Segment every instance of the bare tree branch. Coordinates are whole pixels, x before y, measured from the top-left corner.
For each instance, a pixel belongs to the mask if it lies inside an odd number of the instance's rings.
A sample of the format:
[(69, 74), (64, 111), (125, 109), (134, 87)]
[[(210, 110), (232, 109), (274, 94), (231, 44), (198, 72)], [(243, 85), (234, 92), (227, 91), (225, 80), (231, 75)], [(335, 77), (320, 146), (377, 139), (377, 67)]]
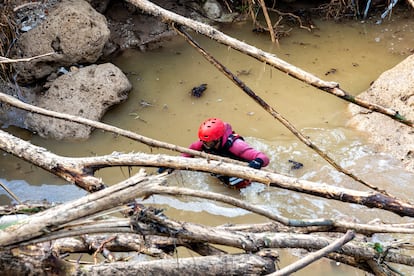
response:
[(55, 54), (54, 52), (50, 52), (50, 53), (43, 54), (28, 58), (15, 59), (11, 59), (4, 57), (0, 56), (0, 64), (7, 63), (11, 63), (26, 62), (31, 61), (31, 60), (43, 57), (48, 56)]
[(352, 231), (348, 231), (344, 236), (325, 247), (300, 259), (300, 260), (285, 267), (269, 275), (276, 276), (289, 275), (301, 269), (318, 260), (323, 257), (329, 253), (337, 250), (345, 244), (350, 241), (355, 237), (355, 233)]
[(272, 186), (335, 200), (363, 205), (372, 208), (380, 208), (401, 215), (414, 217), (414, 205), (397, 198), (390, 197), (377, 192), (363, 192), (304, 180), (243, 166), (221, 161), (195, 158), (188, 158), (177, 156), (171, 156), (159, 154), (133, 153), (129, 154), (113, 153), (109, 155), (93, 157), (62, 157), (49, 152), (43, 148), (36, 146), (0, 130), (0, 149), (15, 155), (65, 179), (73, 182), (89, 191), (95, 191), (101, 189), (104, 185), (100, 179), (93, 176), (93, 172), (101, 168), (117, 166), (134, 166), (167, 167), (185, 170), (192, 170), (239, 177)]

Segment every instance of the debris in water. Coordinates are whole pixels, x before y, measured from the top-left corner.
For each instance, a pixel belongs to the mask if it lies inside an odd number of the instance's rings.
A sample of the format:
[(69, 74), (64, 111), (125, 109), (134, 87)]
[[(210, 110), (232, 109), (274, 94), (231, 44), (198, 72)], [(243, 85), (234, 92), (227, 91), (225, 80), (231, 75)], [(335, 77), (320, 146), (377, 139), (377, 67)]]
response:
[(192, 88), (191, 92), (191, 96), (198, 97), (198, 98), (202, 96), (204, 92), (207, 88), (207, 84), (202, 84), (196, 87)]
[(135, 112), (129, 113), (130, 116), (134, 116), (135, 121), (137, 119), (145, 123), (147, 123), (147, 121), (141, 118), (139, 114)]
[(326, 76), (330, 74), (333, 74), (337, 72), (337, 69), (333, 68), (332, 68), (326, 72), (325, 75)]
[(251, 74), (251, 69), (246, 70), (242, 69), (244, 70), (240, 70), (236, 71), (238, 77), (239, 76), (247, 76)]
[(144, 100), (141, 100), (140, 102), (140, 106), (145, 107), (150, 107), (154, 106), (154, 105)]
[(288, 160), (288, 162), (292, 163), (292, 165), (291, 169), (295, 170), (299, 169), (303, 167), (303, 164), (299, 162), (292, 160)]

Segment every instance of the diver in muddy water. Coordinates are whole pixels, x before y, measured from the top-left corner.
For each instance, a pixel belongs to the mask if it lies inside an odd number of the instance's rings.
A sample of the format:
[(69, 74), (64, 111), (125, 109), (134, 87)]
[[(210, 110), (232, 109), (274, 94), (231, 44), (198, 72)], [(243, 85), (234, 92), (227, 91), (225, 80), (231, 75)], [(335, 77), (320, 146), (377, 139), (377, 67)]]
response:
[[(238, 134), (234, 132), (231, 125), (218, 118), (209, 118), (202, 123), (199, 128), (198, 133), (199, 140), (192, 143), (189, 147), (191, 149), (217, 155), (242, 161), (249, 162), (248, 166), (252, 168), (259, 169), (268, 165), (269, 163), (269, 158), (262, 152), (255, 149), (250, 145)], [(249, 185), (252, 182), (241, 178), (218, 175), (214, 175), (224, 183), (233, 188), (240, 189)], [(192, 157), (194, 156), (184, 153), (181, 156), (188, 157)]]

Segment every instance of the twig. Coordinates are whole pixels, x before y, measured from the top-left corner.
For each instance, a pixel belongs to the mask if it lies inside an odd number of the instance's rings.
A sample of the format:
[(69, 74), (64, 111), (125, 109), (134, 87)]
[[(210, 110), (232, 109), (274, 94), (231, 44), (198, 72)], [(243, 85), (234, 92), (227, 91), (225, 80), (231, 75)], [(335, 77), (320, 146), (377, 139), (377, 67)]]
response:
[(288, 275), (297, 271), (303, 268), (328, 254), (329, 253), (337, 250), (345, 244), (350, 241), (355, 237), (355, 233), (351, 230), (348, 230), (344, 236), (325, 247), (313, 253), (308, 254), (307, 256), (300, 259), (300, 260), (273, 273), (267, 275), (276, 276)]
[(309, 139), (306, 137), (298, 130), (285, 118), (256, 94), (244, 83), (235, 75), (231, 72), (211, 55), (202, 48), (197, 42), (193, 40), (189, 34), (185, 32), (181, 26), (176, 26), (174, 23), (173, 26), (179, 34), (183, 36), (190, 45), (191, 45), (199, 52), (212, 64), (231, 80), (237, 85), (249, 96), (253, 99), (262, 107), (286, 127), (301, 141), (320, 155), (324, 159), (336, 169), (341, 172), (362, 184), (368, 187), (385, 195), (396, 198), (384, 190), (377, 187), (363, 180), (356, 176), (351, 172), (342, 167), (338, 164)]
[(268, 13), (266, 5), (264, 0), (259, 0), (266, 22), (268, 26), (271, 38), (271, 41), (274, 43), (278, 43), (277, 39), (276, 38), (274, 28), (273, 28), (271, 20)]
[(101, 252), (102, 252), (102, 255), (111, 262), (113, 262), (116, 260), (113, 254), (108, 250), (105, 247), (106, 244), (116, 239), (116, 236), (113, 236), (104, 241), (98, 246), (97, 244), (93, 243), (92, 246), (95, 250), (96, 247), (96, 249), (93, 255), (94, 261), (96, 265), (98, 262), (97, 254)]
[(6, 192), (10, 194), (10, 196), (20, 204), (22, 204), (22, 200), (21, 202), (18, 197), (5, 185), (0, 181), (0, 185)]
[(0, 56), (0, 64), (7, 63), (11, 63), (26, 62), (31, 61), (31, 60), (43, 57), (48, 56), (55, 54), (55, 52), (52, 52), (48, 53), (32, 57), (28, 58), (15, 59), (11, 59), (4, 57)]
[(20, 9), (24, 8), (28, 6), (39, 5), (43, 3), (40, 2), (30, 2), (28, 3), (22, 4), (14, 8), (13, 11), (14, 12), (18, 11)]

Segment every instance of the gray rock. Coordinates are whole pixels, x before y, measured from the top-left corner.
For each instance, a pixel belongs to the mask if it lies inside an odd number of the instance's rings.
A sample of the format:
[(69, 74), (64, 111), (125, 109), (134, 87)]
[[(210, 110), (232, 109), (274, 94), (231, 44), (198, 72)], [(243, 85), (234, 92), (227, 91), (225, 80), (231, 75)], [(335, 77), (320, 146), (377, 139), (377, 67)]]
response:
[(217, 19), (221, 17), (223, 12), (222, 9), (222, 8), (219, 2), (215, 0), (208, 0), (204, 3), (203, 8), (204, 12), (205, 11), (207, 17), (211, 19)]
[(66, 67), (77, 63), (82, 64), (88, 64), (96, 62), (101, 55), (105, 44), (108, 40), (110, 36), (110, 32), (105, 17), (93, 9), (88, 2), (81, 0), (65, 0), (50, 11), (49, 16), (37, 26), (26, 33), (22, 34), (13, 48), (12, 53), (12, 58), (26, 58), (48, 53), (55, 52), (56, 54), (26, 62), (16, 63), (15, 67), (17, 74), (17, 79), (20, 84), (27, 84), (43, 78), (47, 76), (58, 68), (63, 66)]
[[(383, 150), (389, 153), (402, 162), (403, 166), (408, 170), (414, 172), (414, 132), (413, 128), (402, 124), (384, 115), (372, 112), (354, 105), (349, 106), (352, 117), (349, 121), (349, 125), (369, 134), (369, 139), (379, 150)], [(402, 62), (393, 68), (383, 73), (372, 85), (369, 89), (357, 97), (367, 101), (391, 108), (397, 111), (408, 119), (414, 121), (414, 55), (411, 55)]]
[[(50, 84), (50, 88), (44, 93), (37, 95), (35, 100), (34, 105), (55, 111), (83, 117), (89, 119), (99, 121), (108, 108), (127, 99), (127, 95), (132, 86), (127, 78), (120, 69), (109, 63), (98, 65), (93, 65), (75, 70), (61, 76), (56, 79)], [(36, 114), (29, 114), (26, 119), (25, 123), (27, 128), (36, 133), (42, 137), (60, 140), (65, 139), (70, 140), (74, 139), (79, 140), (83, 140), (89, 138), (92, 128), (75, 123)]]

